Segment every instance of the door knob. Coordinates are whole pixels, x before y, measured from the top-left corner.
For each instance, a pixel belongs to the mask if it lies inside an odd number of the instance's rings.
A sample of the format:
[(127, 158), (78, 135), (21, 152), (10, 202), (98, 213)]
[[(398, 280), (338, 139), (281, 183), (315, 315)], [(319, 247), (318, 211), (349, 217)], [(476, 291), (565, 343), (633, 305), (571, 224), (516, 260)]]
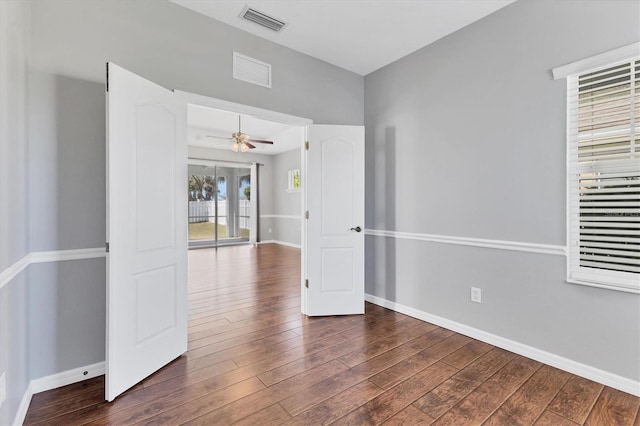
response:
[(361, 232), (362, 230), (363, 229), (359, 226), (354, 227), (356, 228), (350, 228), (351, 231)]

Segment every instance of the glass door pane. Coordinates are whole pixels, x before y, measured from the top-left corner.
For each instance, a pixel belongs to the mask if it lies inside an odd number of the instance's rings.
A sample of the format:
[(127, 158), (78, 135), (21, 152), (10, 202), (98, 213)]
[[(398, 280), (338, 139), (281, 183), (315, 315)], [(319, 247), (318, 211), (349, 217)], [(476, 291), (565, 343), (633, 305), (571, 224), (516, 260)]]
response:
[[(246, 207), (247, 203), (245, 193), (238, 188), (247, 186), (242, 184), (246, 179), (244, 177), (249, 169), (243, 168), (218, 166), (216, 169), (217, 175), (218, 197), (218, 217), (219, 229), (218, 242), (223, 243), (249, 241), (248, 218), (245, 218), (249, 213)], [(250, 181), (250, 171), (248, 180)]]
[(215, 171), (215, 167), (196, 165), (188, 165), (189, 176), (188, 189), (188, 234), (189, 241), (211, 241), (215, 242), (215, 226), (216, 222), (215, 203), (216, 186)]
[(239, 213), (239, 234), (241, 238), (249, 240), (251, 229), (251, 210), (250, 206), (251, 192), (251, 169), (242, 171), (242, 168), (238, 180)]
[(233, 167), (221, 165), (212, 162), (211, 165), (196, 165), (192, 164), (188, 165), (189, 177), (189, 198), (188, 202), (189, 242), (190, 247), (216, 246), (222, 244), (248, 242), (250, 238), (251, 218), (250, 198), (251, 194), (251, 167)]

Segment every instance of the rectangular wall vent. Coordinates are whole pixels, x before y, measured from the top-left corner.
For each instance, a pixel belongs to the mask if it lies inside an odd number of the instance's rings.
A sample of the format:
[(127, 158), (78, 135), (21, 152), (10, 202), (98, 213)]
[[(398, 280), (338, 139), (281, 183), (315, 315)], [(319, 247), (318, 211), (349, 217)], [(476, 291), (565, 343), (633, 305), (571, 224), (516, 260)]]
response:
[(269, 64), (236, 52), (233, 52), (233, 78), (264, 87), (271, 88), (271, 65)]
[(275, 32), (279, 32), (286, 26), (285, 22), (278, 19), (270, 16), (262, 12), (256, 10), (247, 5), (240, 14), (240, 18), (248, 20), (262, 26)]

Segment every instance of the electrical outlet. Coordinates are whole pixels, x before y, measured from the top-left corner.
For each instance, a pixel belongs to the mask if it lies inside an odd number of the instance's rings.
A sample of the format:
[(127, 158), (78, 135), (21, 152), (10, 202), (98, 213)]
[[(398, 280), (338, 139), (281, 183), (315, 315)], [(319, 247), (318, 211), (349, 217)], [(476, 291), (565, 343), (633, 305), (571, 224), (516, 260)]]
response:
[(1, 406), (4, 402), (6, 398), (6, 374), (4, 371), (0, 377), (0, 404)]
[(272, 229), (270, 227), (268, 230), (268, 233), (272, 233)]
[(476, 287), (471, 287), (471, 300), (472, 302), (481, 303), (481, 289)]

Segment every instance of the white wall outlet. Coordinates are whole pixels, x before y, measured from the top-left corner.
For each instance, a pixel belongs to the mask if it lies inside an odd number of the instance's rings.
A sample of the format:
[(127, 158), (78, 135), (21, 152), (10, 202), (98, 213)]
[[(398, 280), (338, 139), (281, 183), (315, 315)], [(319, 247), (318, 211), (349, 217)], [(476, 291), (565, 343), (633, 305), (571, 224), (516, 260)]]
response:
[(4, 371), (0, 377), (0, 404), (1, 406), (4, 402), (6, 398), (6, 374)]
[(471, 300), (472, 302), (481, 303), (481, 289), (476, 287), (471, 287)]
[(270, 228), (268, 228), (268, 233), (272, 233), (272, 229)]

